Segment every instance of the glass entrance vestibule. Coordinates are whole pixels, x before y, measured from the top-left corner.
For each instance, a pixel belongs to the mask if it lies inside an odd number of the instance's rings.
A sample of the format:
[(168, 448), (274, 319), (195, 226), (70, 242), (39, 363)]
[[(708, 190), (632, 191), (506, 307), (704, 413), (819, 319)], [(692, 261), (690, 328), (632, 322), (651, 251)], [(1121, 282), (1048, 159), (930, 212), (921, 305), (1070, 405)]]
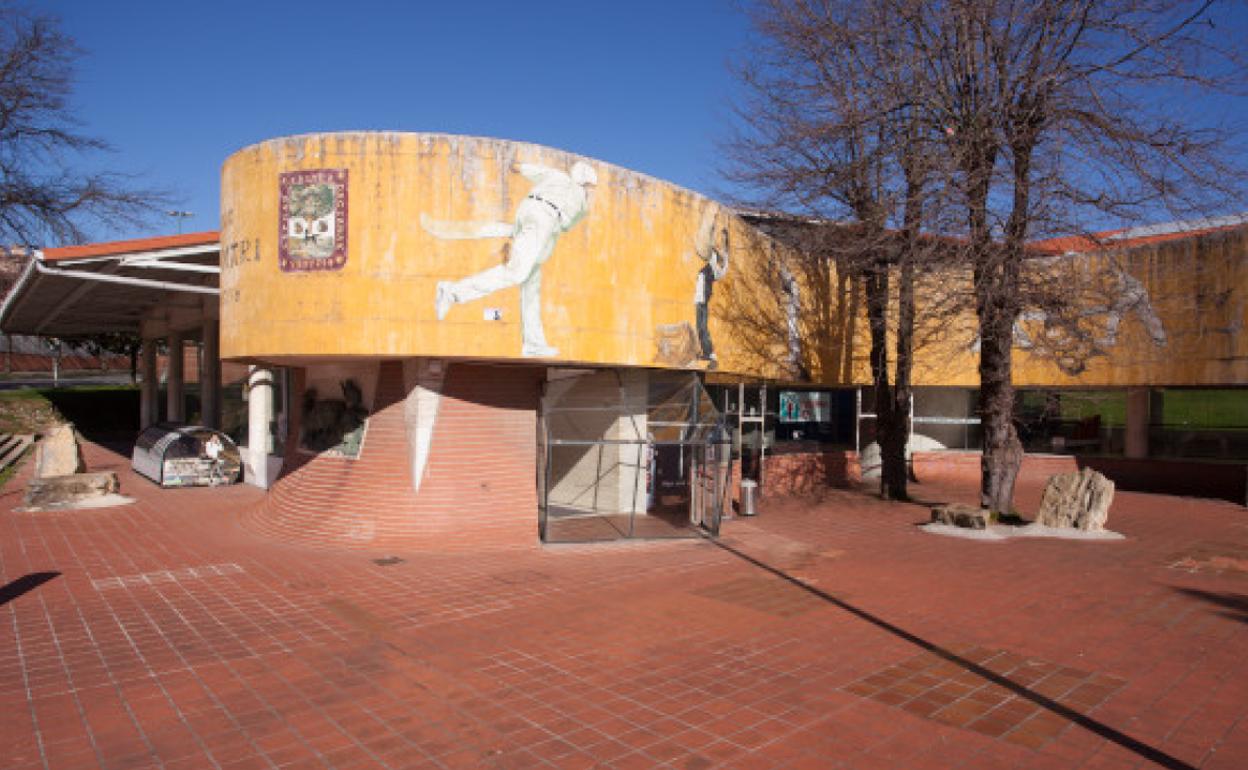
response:
[(637, 538), (670, 538), (717, 534), (730, 494), (732, 452), (730, 432), (697, 373), (653, 370), (579, 369), (551, 369), (544, 387), (539, 428), (539, 525), (543, 542), (582, 542)]

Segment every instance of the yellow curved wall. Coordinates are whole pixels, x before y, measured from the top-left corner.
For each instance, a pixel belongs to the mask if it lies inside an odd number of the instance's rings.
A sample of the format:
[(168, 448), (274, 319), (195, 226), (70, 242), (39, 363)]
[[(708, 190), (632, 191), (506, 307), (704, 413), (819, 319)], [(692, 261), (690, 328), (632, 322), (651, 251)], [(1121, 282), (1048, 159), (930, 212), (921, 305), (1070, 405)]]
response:
[[(280, 363), (326, 357), (438, 357), (707, 368), (696, 356), (695, 281), (705, 263), (696, 244), (708, 222), (729, 232), (729, 270), (714, 286), (708, 322), (721, 373), (842, 385), (869, 383), (867, 327), (862, 292), (828, 260), (811, 260), (776, 243), (713, 201), (673, 185), (614, 166), (537, 145), (450, 135), (360, 132), (283, 137), (243, 149), (226, 160), (222, 176), (221, 335), (223, 357)], [(1145, 315), (1124, 305), (1112, 344), (1104, 344), (1104, 313), (1092, 312), (1078, 323), (1092, 333), (1092, 355), (1064, 369), (1038, 349), (1016, 351), (1015, 383), (1025, 386), (1224, 385), (1248, 382), (1247, 227), (1112, 253), (1059, 259), (1054, 280), (1081, 284), (1090, 306), (1115, 302), (1117, 288), (1103, 284), (1103, 276), (1119, 270), (1137, 280), (1166, 336), (1163, 346), (1149, 330)], [(519, 286), (452, 307), (441, 322), (435, 315), (436, 287), (502, 263), (512, 238), (452, 239), (432, 233), (421, 217), (452, 227), (481, 222), (512, 223), (534, 184), (519, 172), (520, 164), (538, 164), (567, 173), (579, 160), (597, 173), (585, 217), (560, 235), (541, 271), (541, 318), (554, 358), (523, 357)], [(345, 251), (306, 271), (279, 265), (279, 240), (291, 208), (281, 206), (281, 180), (317, 169), (345, 173), (347, 197), (338, 227), (346, 227)], [(977, 386), (973, 312), (965, 308), (958, 316), (921, 319), (915, 381), (922, 385)], [(1045, 322), (1033, 318), (1020, 325), (1038, 341), (1046, 338)], [(939, 293), (958, 283), (945, 276), (935, 283)]]
[[(656, 334), (660, 325), (695, 325), (694, 284), (704, 262), (693, 248), (703, 216), (711, 209), (736, 243), (745, 243), (748, 227), (717, 204), (687, 190), (623, 169), (544, 147), (482, 138), (400, 133), (346, 133), (311, 135), (272, 140), (238, 151), (224, 162), (222, 186), (221, 333), (223, 356), (277, 361), (292, 357), (357, 356), (425, 356), (519, 359), (522, 353), (519, 287), (506, 288), (477, 301), (454, 306), (441, 322), (435, 316), (436, 283), (459, 279), (502, 262), (509, 237), (449, 241), (430, 234), (420, 216), (444, 222), (512, 222), (532, 184), (516, 170), (521, 163), (539, 164), (566, 172), (576, 160), (590, 163), (597, 175), (585, 218), (562, 234), (542, 269), (541, 302), (545, 334), (559, 361), (622, 365), (660, 365)], [(280, 221), (279, 180), (282, 173), (337, 168), (347, 172), (346, 259), (337, 269), (282, 271), (277, 257)], [(722, 370), (776, 376), (775, 366), (749, 364), (732, 350), (726, 331), (713, 311), (710, 326)], [(733, 248), (727, 274), (714, 288), (715, 296), (749, 273), (741, 267), (750, 255)], [(499, 311), (500, 320), (486, 320), (491, 310)]]
[(1103, 354), (1090, 358), (1085, 370), (1076, 375), (1061, 371), (1046, 359), (1025, 358), (1015, 379), (1021, 383), (1081, 386), (1172, 385), (1245, 385), (1248, 379), (1248, 227), (1242, 226), (1196, 235), (1186, 235), (1079, 258), (1089, 265), (1124, 271), (1134, 277), (1145, 291), (1160, 337), (1154, 340), (1143, 303), (1124, 312), (1115, 345), (1101, 347)]
[[(1075, 302), (1074, 323), (1066, 327), (1033, 315), (1020, 321), (1014, 352), (1014, 383), (1021, 387), (1227, 386), (1248, 384), (1248, 235), (1248, 225), (1199, 234), (1179, 235), (1145, 243), (1040, 261), (1032, 268)], [(936, 331), (917, 354), (916, 383), (978, 387), (977, 357), (974, 351), (974, 314), (965, 310), (957, 320), (934, 319), (928, 323)], [(855, 351), (867, 352), (868, 340), (862, 336)], [(868, 375), (864, 362), (857, 375), (865, 382)], [(1111, 333), (1111, 318), (1118, 320)]]

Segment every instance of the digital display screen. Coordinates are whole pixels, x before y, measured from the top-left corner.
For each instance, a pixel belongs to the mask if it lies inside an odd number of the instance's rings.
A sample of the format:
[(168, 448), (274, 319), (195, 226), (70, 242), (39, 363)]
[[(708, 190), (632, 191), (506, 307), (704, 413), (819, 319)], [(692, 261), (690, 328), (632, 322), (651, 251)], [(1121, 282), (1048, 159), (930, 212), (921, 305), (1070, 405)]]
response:
[(817, 392), (780, 391), (779, 396), (779, 423), (790, 423), (831, 422), (831, 394), (825, 391)]

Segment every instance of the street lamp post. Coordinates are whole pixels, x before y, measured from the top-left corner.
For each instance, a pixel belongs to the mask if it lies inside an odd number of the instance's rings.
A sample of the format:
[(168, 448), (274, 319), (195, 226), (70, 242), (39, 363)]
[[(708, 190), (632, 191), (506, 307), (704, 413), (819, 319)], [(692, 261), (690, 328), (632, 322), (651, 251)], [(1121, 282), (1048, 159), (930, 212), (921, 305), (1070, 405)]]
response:
[(182, 234), (182, 224), (185, 219), (195, 216), (193, 212), (180, 210), (170, 210), (166, 212), (167, 215), (176, 219), (178, 223), (178, 227), (177, 231), (179, 235)]

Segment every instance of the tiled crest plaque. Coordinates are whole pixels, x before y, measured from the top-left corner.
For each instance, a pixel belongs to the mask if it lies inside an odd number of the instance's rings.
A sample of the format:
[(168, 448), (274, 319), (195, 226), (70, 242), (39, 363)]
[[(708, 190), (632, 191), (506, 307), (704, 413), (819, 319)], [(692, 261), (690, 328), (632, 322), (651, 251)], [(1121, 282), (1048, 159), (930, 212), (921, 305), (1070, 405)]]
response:
[(280, 203), (279, 264), (283, 271), (339, 270), (345, 264), (347, 256), (347, 239), (348, 173), (346, 169), (317, 169), (280, 174)]

